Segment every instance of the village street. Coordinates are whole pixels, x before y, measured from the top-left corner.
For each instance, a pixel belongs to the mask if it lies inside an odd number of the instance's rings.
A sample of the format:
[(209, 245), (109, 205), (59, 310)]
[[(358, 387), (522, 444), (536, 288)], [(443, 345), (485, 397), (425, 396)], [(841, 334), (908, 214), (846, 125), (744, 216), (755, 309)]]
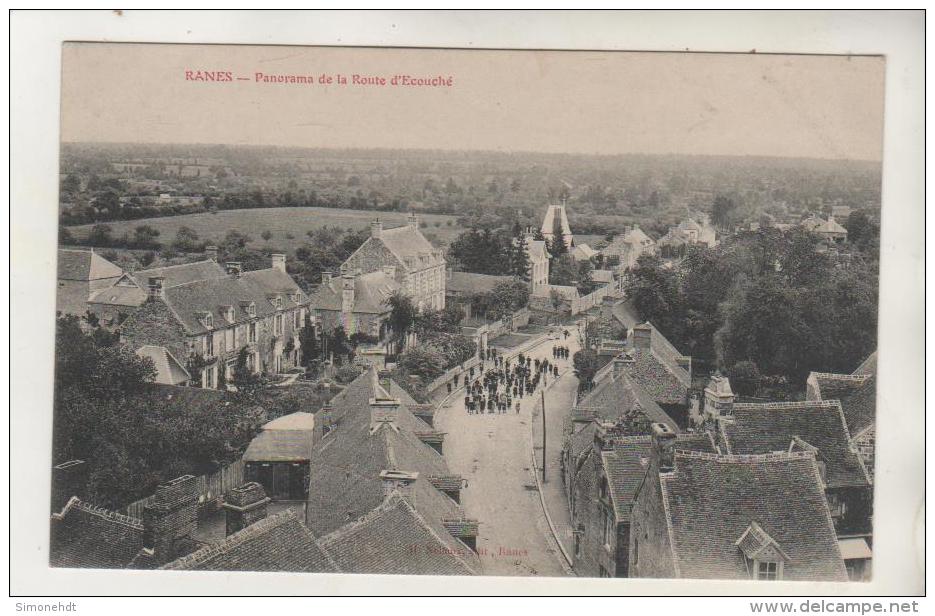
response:
[[(481, 522), (477, 545), (485, 575), (518, 575), (567, 576), (570, 571), (554, 539), (544, 514), (533, 469), (533, 442), (532, 421), (542, 419), (535, 409), (541, 399), (540, 390), (522, 399), (520, 413), (469, 415), (464, 406), (463, 391), (456, 392), (436, 414), (436, 426), (447, 434), (445, 441), (445, 456), (452, 471), (461, 474), (468, 482), (462, 493), (462, 504), (468, 516)], [(545, 397), (548, 414), (548, 458), (557, 460), (547, 468), (547, 473), (557, 473), (557, 462), (561, 445), (561, 428), (563, 420), (570, 410), (568, 382), (576, 383), (571, 366), (571, 356), (579, 347), (576, 328), (572, 327), (566, 340), (544, 340), (525, 354), (532, 357), (552, 361), (552, 345), (562, 345), (570, 348), (569, 359), (555, 360), (562, 374), (555, 388), (553, 379), (549, 379)], [(556, 515), (567, 529), (568, 511), (563, 499), (548, 499), (562, 508)], [(554, 486), (560, 491), (561, 477), (556, 474), (549, 478), (549, 488)], [(537, 446), (536, 455), (541, 457), (541, 451)]]

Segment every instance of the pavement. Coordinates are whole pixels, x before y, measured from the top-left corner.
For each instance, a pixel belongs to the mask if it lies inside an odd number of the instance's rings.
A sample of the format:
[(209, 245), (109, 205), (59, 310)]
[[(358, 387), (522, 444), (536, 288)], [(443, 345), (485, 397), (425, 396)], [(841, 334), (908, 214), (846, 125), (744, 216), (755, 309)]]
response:
[[(452, 471), (461, 474), (468, 482), (461, 494), (461, 503), (467, 515), (479, 521), (478, 553), (486, 575), (567, 576), (572, 574), (557, 544), (544, 512), (532, 463), (533, 441), (532, 425), (534, 408), (541, 395), (539, 390), (521, 400), (521, 413), (469, 415), (464, 407), (463, 392), (455, 392), (436, 412), (436, 426), (445, 433), (445, 456)], [(570, 408), (568, 389), (576, 385), (570, 358), (556, 361), (564, 375), (556, 381), (549, 379), (546, 391), (547, 419), (547, 474), (552, 472), (552, 458), (558, 459), (561, 447), (561, 425)], [(556, 467), (555, 474), (542, 487), (551, 518), (568, 527), (567, 503), (554, 497), (561, 494), (561, 479)], [(523, 353), (534, 358), (552, 359), (552, 345), (562, 344), (577, 350), (577, 338), (574, 334), (564, 341), (546, 339)]]

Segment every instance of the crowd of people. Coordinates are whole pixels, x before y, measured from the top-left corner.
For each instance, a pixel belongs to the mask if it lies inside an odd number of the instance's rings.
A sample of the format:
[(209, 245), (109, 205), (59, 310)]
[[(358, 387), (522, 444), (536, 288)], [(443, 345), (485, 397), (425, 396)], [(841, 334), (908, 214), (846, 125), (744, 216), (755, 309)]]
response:
[[(524, 397), (531, 396), (540, 388), (546, 388), (550, 377), (556, 379), (559, 375), (558, 365), (547, 359), (532, 358), (521, 353), (512, 359), (503, 357), (495, 348), (489, 348), (482, 354), (481, 363), (476, 368), (471, 368), (466, 380), (464, 401), (468, 414), (505, 414), (513, 410), (518, 414), (521, 409), (521, 401)], [(568, 348), (555, 346), (553, 350), (553, 359), (568, 358)]]

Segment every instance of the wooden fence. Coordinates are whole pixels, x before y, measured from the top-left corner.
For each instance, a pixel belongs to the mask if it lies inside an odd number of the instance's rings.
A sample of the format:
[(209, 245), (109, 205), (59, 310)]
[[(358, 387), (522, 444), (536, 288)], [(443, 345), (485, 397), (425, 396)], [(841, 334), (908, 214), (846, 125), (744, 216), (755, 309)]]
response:
[[(244, 483), (244, 464), (242, 459), (229, 465), (210, 475), (203, 475), (197, 478), (197, 488), (199, 496), (199, 508), (211, 507), (217, 505), (225, 493)], [(154, 497), (150, 496), (130, 504), (126, 508), (126, 515), (135, 518), (142, 518), (144, 508)]]

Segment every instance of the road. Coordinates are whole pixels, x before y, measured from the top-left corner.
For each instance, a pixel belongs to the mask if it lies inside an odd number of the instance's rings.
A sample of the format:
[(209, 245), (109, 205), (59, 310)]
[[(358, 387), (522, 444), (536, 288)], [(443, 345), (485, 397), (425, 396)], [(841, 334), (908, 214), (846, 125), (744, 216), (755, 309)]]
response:
[[(436, 412), (436, 426), (447, 434), (445, 440), (445, 456), (452, 471), (460, 474), (468, 481), (461, 498), (466, 514), (480, 522), (477, 548), (486, 575), (564, 576), (571, 575), (554, 539), (544, 515), (532, 469), (532, 429), (533, 397), (522, 398), (520, 413), (469, 415), (464, 407), (463, 392), (458, 392), (450, 397), (450, 406), (444, 406)], [(561, 344), (577, 349), (577, 337), (572, 327), (572, 334), (567, 341), (546, 340), (525, 354), (536, 358), (546, 358), (552, 361), (552, 345)], [(567, 404), (568, 397), (562, 386), (567, 379), (560, 378), (559, 389), (555, 395), (551, 387), (545, 391), (548, 413), (555, 411), (557, 422), (561, 425), (560, 410), (560, 404)], [(557, 361), (561, 371), (570, 372), (571, 358)], [(538, 389), (533, 396), (537, 402), (541, 396)], [(557, 476), (553, 479), (560, 485), (561, 479)], [(560, 449), (560, 426), (557, 435)], [(553, 422), (550, 418), (548, 428), (552, 429)]]

